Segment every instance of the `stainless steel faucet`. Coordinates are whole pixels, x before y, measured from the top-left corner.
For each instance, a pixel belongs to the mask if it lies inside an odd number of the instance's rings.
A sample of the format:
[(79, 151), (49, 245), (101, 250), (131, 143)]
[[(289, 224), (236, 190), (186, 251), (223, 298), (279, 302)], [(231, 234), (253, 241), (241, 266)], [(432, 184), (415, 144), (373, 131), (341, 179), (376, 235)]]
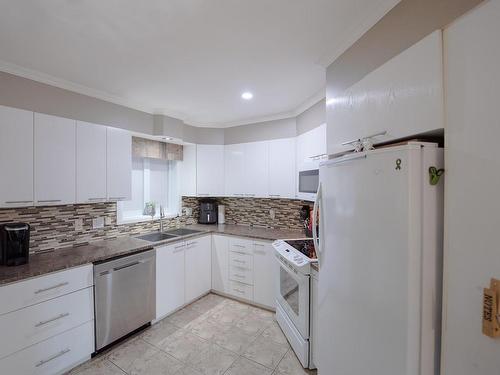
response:
[(160, 205), (160, 232), (162, 233), (164, 229), (164, 225), (163, 220), (165, 217), (164, 210), (162, 205)]

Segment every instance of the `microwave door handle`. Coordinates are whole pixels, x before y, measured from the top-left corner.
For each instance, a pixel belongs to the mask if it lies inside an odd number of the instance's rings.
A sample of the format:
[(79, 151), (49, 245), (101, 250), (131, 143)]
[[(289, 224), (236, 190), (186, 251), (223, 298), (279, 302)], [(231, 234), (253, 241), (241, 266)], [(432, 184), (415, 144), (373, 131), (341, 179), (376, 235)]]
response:
[(318, 186), (317, 194), (316, 199), (314, 203), (313, 210), (312, 226), (313, 242), (314, 246), (318, 259), (318, 263), (320, 263), (321, 250), (319, 246), (318, 235), (317, 235), (318, 208), (321, 202), (322, 188), (321, 181)]

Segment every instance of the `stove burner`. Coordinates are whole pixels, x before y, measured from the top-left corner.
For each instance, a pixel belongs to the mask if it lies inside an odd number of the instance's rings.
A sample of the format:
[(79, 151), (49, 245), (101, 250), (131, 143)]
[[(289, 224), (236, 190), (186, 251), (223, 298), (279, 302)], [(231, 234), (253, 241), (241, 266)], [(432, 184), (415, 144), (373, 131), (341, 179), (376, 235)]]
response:
[(307, 257), (311, 259), (317, 259), (316, 253), (314, 248), (314, 244), (312, 239), (306, 239), (302, 240), (289, 240), (285, 241), (285, 242), (299, 251)]

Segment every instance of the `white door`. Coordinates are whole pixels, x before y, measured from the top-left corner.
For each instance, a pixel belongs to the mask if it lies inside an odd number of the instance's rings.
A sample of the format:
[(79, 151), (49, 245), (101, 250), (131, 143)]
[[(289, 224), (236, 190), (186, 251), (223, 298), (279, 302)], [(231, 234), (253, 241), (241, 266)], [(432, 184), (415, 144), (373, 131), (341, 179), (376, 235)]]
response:
[(185, 242), (160, 247), (156, 249), (156, 319), (162, 318), (185, 304)]
[(224, 196), (224, 145), (197, 145), (197, 196)]
[(295, 138), (288, 138), (269, 141), (269, 197), (274, 198), (295, 198), (295, 178), (296, 173), (295, 162)]
[[(320, 261), (318, 314), (319, 324), (318, 356), (320, 374), (330, 374), (357, 375), (362, 374), (419, 375), (420, 333), (420, 247), (410, 245), (410, 238), (418, 238), (419, 223), (418, 218), (411, 218), (409, 208), (411, 204), (417, 213), (419, 202), (409, 196), (410, 153), (420, 153), (419, 149), (410, 151), (400, 149), (389, 151), (376, 151), (365, 157), (361, 154), (348, 161), (322, 166), (320, 172), (322, 195), (321, 220), (322, 224)], [(413, 179), (415, 192), (423, 181)], [(410, 226), (414, 232), (409, 234)]]
[(186, 241), (186, 279), (186, 302), (189, 302), (210, 291), (211, 287), (211, 236), (206, 236)]
[(246, 176), (245, 165), (245, 149), (244, 144), (225, 145), (225, 195), (230, 196), (242, 197), (245, 193), (246, 184), (245, 181)]
[(105, 201), (107, 197), (107, 192), (106, 187), (107, 183), (106, 178), (106, 150), (107, 146), (106, 137), (106, 127), (89, 123), (77, 121), (76, 128), (76, 188), (77, 202), (81, 203)]
[(228, 253), (229, 245), (229, 241), (227, 236), (213, 235), (212, 240), (212, 257), (211, 261), (212, 265), (212, 289), (221, 292), (227, 293), (229, 289), (228, 287), (229, 257)]
[(276, 298), (275, 294), (276, 288), (276, 275), (279, 271), (277, 260), (274, 254), (274, 250), (270, 242), (260, 242), (255, 241), (253, 245), (253, 262), (254, 276), (253, 280), (254, 290), (254, 301), (262, 305), (275, 309), (276, 305)]
[(0, 106), (0, 169), (2, 176), (0, 186), (0, 207), (12, 207), (33, 206), (33, 112)]
[(181, 194), (184, 196), (196, 196), (196, 145), (183, 145), (183, 159), (181, 163)]
[(268, 142), (257, 142), (247, 143), (243, 146), (245, 150), (244, 155), (245, 160), (243, 174), (244, 172), (244, 182), (245, 186), (244, 193), (247, 197), (268, 197), (269, 182), (269, 155)]
[(107, 129), (107, 190), (108, 200), (113, 201), (131, 200), (132, 169), (132, 140), (130, 132), (120, 129), (109, 127)]
[(76, 199), (76, 121), (64, 118), (44, 114), (34, 113), (34, 180), (35, 204), (40, 206), (47, 205), (74, 204)]

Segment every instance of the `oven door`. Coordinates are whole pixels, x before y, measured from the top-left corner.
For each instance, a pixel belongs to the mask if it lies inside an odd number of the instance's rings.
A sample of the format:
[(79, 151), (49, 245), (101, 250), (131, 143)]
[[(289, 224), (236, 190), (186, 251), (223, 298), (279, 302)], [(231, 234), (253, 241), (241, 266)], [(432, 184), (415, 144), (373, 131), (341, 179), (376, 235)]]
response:
[(301, 274), (292, 266), (278, 258), (279, 269), (276, 296), (277, 303), (280, 305), (304, 339), (309, 339), (309, 303), (310, 281), (310, 276)]

